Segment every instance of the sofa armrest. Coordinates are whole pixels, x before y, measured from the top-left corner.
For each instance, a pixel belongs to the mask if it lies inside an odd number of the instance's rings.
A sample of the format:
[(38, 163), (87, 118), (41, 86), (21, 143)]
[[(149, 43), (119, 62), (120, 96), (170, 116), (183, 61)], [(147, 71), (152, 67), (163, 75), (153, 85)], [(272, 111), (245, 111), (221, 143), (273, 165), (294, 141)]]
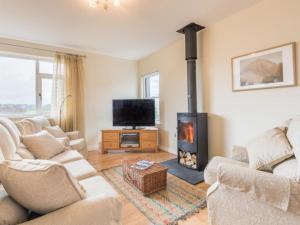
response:
[(231, 158), (238, 161), (242, 162), (249, 163), (248, 154), (246, 147), (240, 146), (234, 146), (231, 153)]
[(98, 196), (87, 198), (83, 200), (77, 202), (71, 205), (47, 214), (21, 224), (20, 225), (57, 225), (98, 225), (121, 225), (121, 203), (119, 199), (98, 195)]
[(296, 214), (300, 215), (300, 183), (295, 182), (287, 178), (256, 170), (248, 168), (244, 168), (233, 165), (225, 164), (220, 164), (218, 168), (217, 181), (220, 188), (228, 189), (246, 194), (253, 199), (263, 202), (271, 206), (282, 210), (286, 212), (288, 211)]
[(80, 132), (78, 131), (72, 131), (70, 132), (66, 132), (67, 136), (71, 139), (69, 140), (75, 140), (80, 138)]

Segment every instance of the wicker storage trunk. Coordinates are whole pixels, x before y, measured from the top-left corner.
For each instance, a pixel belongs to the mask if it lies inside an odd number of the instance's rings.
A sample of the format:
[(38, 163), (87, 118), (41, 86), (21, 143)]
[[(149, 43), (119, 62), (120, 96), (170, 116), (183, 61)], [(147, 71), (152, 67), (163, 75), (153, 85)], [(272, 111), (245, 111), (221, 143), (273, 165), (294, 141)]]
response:
[(140, 159), (138, 160), (132, 160), (124, 161), (123, 164), (123, 176), (125, 180), (129, 183), (133, 185), (138, 189), (145, 195), (148, 195), (166, 188), (167, 178), (167, 172), (168, 168), (160, 165), (161, 164), (156, 163), (148, 169), (144, 170), (140, 170), (133, 168), (130, 167), (138, 161), (140, 161)]

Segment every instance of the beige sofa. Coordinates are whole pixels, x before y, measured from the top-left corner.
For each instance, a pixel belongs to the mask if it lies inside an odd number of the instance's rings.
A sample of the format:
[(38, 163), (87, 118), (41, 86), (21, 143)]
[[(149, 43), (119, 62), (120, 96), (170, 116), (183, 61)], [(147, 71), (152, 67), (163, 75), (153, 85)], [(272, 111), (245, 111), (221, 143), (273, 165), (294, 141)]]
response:
[[(15, 212), (10, 209), (17, 208), (15, 215), (21, 217), (22, 221), (18, 222), (23, 225), (95, 225), (121, 225), (121, 203), (118, 194), (109, 183), (105, 181), (102, 177), (97, 175), (97, 171), (88, 163), (78, 151), (74, 150), (67, 150), (51, 159), (49, 159), (63, 164), (67, 169), (80, 183), (86, 192), (86, 198), (66, 207), (45, 215), (40, 216), (34, 219), (27, 221), (27, 215), (22, 215), (22, 208), (13, 200), (8, 196), (0, 182), (0, 218)], [(29, 159), (34, 159), (33, 155), (25, 147), (20, 141), (20, 132), (13, 122), (5, 118), (0, 118), (0, 160)], [(7, 214), (3, 213), (5, 212), (10, 212)]]
[[(42, 131), (46, 127), (53, 126), (57, 125), (53, 119), (47, 119), (46, 117), (42, 116), (38, 116), (36, 117), (30, 118), (26, 118), (16, 123), (16, 124), (20, 131), (22, 135), (34, 134), (35, 133)], [(81, 137), (79, 131), (72, 131), (70, 132), (66, 132), (66, 134), (69, 140), (68, 143), (72, 149), (79, 151), (82, 155), (86, 155), (86, 144), (84, 138)]]
[(208, 191), (207, 196), (209, 219), (210, 225), (300, 225), (300, 183), (297, 179), (298, 163), (295, 157), (290, 158), (276, 165), (267, 172), (260, 171), (249, 168), (247, 149), (243, 147), (234, 147), (231, 158), (217, 157), (212, 158), (205, 170), (205, 182), (211, 186)]

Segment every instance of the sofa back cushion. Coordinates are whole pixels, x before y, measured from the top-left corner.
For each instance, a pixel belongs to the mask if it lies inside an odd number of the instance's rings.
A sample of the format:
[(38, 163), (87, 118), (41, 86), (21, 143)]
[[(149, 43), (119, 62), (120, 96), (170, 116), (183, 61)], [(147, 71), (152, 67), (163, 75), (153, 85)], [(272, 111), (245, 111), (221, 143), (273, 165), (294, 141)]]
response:
[(43, 131), (30, 135), (26, 135), (21, 137), (23, 143), (32, 154), (38, 159), (49, 159), (62, 152), (65, 150), (65, 146), (58, 140), (47, 132), (48, 131)]
[(0, 117), (0, 124), (2, 124), (9, 132), (15, 143), (15, 144), (17, 148), (20, 144), (20, 138), (21, 134), (19, 130), (15, 124), (14, 122), (7, 118), (2, 117), (1, 119)]
[(58, 163), (46, 160), (22, 160), (18, 161), (3, 161), (0, 165), (0, 179), (7, 193), (21, 205), (26, 208), (34, 212), (41, 214), (45, 214), (56, 210), (74, 203), (85, 198), (85, 192), (79, 184), (77, 180), (71, 176), (64, 166)]
[(25, 208), (21, 206), (10, 197), (8, 195), (1, 184), (0, 185), (0, 224), (3, 225), (13, 225), (22, 223), (28, 220), (28, 212)]
[(292, 156), (293, 156), (293, 152), (288, 140), (285, 134), (285, 132), (278, 128), (274, 128), (267, 131), (252, 140), (247, 144), (247, 148), (249, 159), (249, 166), (254, 169), (265, 170), (279, 163)]
[(10, 160), (15, 159), (16, 155), (16, 149), (17, 149), (14, 141), (8, 130), (1, 124), (0, 125), (0, 146), (3, 155), (6, 160)]
[(293, 118), (289, 124), (287, 134), (288, 139), (292, 147), (294, 153), (296, 157), (298, 164), (297, 170), (298, 174), (297, 173), (298, 179), (296, 180), (300, 181), (300, 116), (295, 116), (297, 117)]
[(289, 159), (288, 159), (275, 166), (273, 170), (273, 174), (276, 175), (286, 177), (295, 181), (297, 181), (297, 172), (298, 164), (297, 166), (297, 161), (294, 157)]
[(51, 126), (47, 118), (43, 116), (37, 116), (39, 117), (27, 118), (24, 120), (27, 121), (31, 122), (34, 128), (34, 132), (38, 132), (42, 131), (45, 127)]

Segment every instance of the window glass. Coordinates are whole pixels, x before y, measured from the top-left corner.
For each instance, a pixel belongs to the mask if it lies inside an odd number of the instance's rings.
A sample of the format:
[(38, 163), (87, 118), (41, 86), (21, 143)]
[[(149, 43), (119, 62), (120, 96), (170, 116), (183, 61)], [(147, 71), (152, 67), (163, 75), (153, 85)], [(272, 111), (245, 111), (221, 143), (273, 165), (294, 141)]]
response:
[(4, 57), (0, 57), (0, 114), (28, 114), (35, 113), (36, 109), (36, 61), (34, 60), (19, 58)]
[(42, 111), (45, 112), (50, 112), (51, 108), (51, 104), (52, 90), (52, 79), (43, 78), (42, 81), (42, 90), (41, 94), (42, 100)]
[(154, 99), (155, 101), (155, 117), (157, 122), (161, 121), (160, 120), (160, 113), (159, 104), (160, 106), (159, 99), (159, 73), (157, 72), (155, 72), (144, 77), (143, 88), (144, 92), (144, 96), (142, 97), (147, 98)]
[(40, 60), (39, 63), (39, 73), (46, 74), (53, 74), (53, 62), (49, 61), (44, 61)]

